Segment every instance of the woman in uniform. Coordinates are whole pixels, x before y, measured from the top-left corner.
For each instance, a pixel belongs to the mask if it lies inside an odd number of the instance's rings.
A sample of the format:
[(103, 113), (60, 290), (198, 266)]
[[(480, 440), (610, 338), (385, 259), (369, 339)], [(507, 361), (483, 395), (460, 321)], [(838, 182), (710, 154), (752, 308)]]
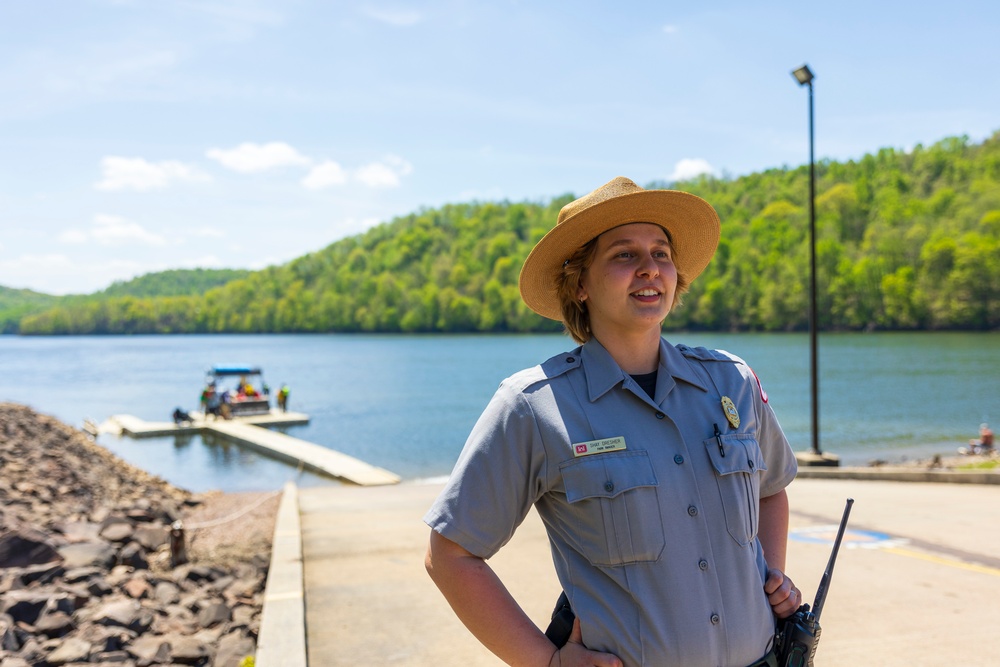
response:
[[(508, 664), (569, 667), (573, 665), (723, 667), (776, 664), (772, 649), (776, 618), (791, 615), (801, 605), (801, 594), (784, 572), (788, 519), (786, 488), (796, 474), (795, 458), (755, 375), (741, 359), (725, 352), (670, 344), (661, 337), (661, 324), (716, 251), (720, 230), (718, 215), (706, 201), (687, 193), (643, 188), (621, 176), (561, 209), (556, 226), (535, 246), (521, 270), (520, 289), (523, 300), (534, 312), (562, 322), (579, 347), (505, 379), (474, 427), (446, 487), (424, 518), (432, 530), (425, 566), (460, 619), (483, 644)], [(557, 647), (526, 615), (485, 561), (506, 544), (533, 505), (546, 526), (558, 578), (575, 617), (569, 641)]]

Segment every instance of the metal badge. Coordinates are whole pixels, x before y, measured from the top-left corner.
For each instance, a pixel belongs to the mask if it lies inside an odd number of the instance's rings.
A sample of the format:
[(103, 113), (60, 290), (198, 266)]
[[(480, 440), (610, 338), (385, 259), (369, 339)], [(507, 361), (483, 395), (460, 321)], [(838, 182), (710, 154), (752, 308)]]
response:
[(732, 400), (727, 396), (723, 396), (721, 399), (721, 404), (727, 419), (733, 428), (738, 428), (740, 424), (740, 416)]

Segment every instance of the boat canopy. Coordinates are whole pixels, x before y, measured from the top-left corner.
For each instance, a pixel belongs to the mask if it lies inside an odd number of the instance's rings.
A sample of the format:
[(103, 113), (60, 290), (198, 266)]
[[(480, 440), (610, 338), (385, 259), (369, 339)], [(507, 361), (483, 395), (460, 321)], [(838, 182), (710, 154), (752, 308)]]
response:
[(211, 374), (218, 377), (233, 376), (258, 375), (262, 375), (262, 369), (258, 367), (231, 365), (215, 366), (211, 369)]

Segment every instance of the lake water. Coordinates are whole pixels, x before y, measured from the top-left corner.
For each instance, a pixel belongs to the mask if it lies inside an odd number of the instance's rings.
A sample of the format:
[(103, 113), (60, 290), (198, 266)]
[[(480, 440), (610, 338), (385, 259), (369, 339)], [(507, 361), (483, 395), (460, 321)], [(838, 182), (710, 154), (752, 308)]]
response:
[[(286, 335), (210, 336), (56, 337), (43, 338), (0, 336), (0, 400), (26, 404), (78, 427), (89, 417), (99, 422), (114, 414), (132, 414), (150, 421), (168, 421), (174, 408), (196, 409), (206, 370), (214, 364), (260, 365), (272, 389), (288, 382), (291, 391), (289, 408), (310, 414), (311, 424), (283, 429), (288, 434), (338, 450), (412, 479), (447, 476), (474, 422), (504, 377), (574, 346), (564, 335), (472, 336)], [(863, 464), (875, 458), (894, 460), (951, 452), (975, 435), (980, 421), (1000, 421), (1000, 336), (993, 334), (825, 334), (820, 336), (820, 448), (839, 455), (845, 464)], [(302, 486), (336, 483), (223, 441), (192, 436), (135, 440), (102, 434), (98, 442), (130, 462), (189, 490), (251, 491), (277, 489), (290, 479)], [(809, 450), (811, 438), (808, 337), (804, 334), (671, 334), (669, 340), (729, 350), (745, 358), (757, 372), (794, 449)]]

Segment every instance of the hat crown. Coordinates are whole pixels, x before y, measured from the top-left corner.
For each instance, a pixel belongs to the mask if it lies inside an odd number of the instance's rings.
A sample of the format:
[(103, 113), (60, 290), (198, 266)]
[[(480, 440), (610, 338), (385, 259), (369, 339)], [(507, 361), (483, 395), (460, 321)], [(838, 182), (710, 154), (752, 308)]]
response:
[(703, 271), (713, 256), (719, 240), (720, 222), (717, 214), (710, 204), (693, 194), (670, 190), (646, 190), (626, 177), (617, 177), (590, 193), (563, 206), (558, 215), (556, 224), (535, 246), (526, 258), (519, 277), (520, 292), (525, 304), (535, 312), (558, 321), (563, 319), (557, 281), (566, 259), (584, 245), (610, 229), (622, 225), (640, 222), (655, 224), (666, 230), (675, 251), (674, 260), (677, 270), (689, 283)]
[(578, 199), (567, 204), (561, 209), (557, 218), (557, 225), (561, 224), (578, 213), (611, 199), (638, 192), (646, 191), (629, 178), (619, 176), (597, 189)]

